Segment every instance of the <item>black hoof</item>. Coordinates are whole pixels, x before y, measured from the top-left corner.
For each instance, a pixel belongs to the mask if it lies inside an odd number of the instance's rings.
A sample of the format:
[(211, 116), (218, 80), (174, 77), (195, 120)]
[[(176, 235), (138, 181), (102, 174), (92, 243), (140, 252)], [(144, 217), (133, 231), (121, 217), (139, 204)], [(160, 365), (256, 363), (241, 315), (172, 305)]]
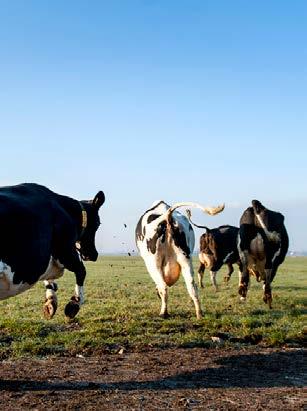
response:
[(264, 294), (263, 299), (264, 302), (269, 305), (269, 308), (272, 309), (272, 295), (270, 294)]
[(71, 300), (66, 306), (64, 312), (66, 317), (72, 319), (76, 316), (79, 311), (80, 307), (80, 304), (77, 302), (73, 300)]
[(166, 313), (158, 315), (161, 316), (159, 317), (166, 319), (170, 317), (170, 316), (167, 311)]
[(247, 286), (243, 285), (240, 285), (238, 291), (239, 295), (240, 295), (245, 298), (246, 298), (247, 292)]

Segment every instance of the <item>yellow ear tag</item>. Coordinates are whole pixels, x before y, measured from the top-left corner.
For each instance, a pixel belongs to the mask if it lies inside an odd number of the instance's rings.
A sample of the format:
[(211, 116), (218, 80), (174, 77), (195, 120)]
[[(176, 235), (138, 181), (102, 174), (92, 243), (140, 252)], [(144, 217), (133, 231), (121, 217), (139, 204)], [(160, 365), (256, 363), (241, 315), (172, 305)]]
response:
[(82, 210), (82, 228), (86, 228), (87, 226), (87, 214), (85, 210)]

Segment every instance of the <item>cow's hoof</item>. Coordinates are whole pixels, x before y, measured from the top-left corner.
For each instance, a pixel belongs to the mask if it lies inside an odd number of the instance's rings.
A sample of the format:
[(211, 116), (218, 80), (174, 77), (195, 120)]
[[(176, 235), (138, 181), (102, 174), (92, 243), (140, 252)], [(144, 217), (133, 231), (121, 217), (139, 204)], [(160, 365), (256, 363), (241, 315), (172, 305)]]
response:
[(64, 312), (66, 317), (72, 319), (76, 316), (79, 311), (80, 307), (80, 304), (77, 302), (73, 300), (71, 300), (66, 306)]
[(43, 313), (44, 317), (48, 320), (52, 319), (55, 314), (57, 309), (57, 305), (56, 301), (48, 299), (44, 305), (43, 308)]
[(160, 313), (159, 316), (164, 319), (166, 319), (170, 317), (171, 316), (167, 313), (169, 312), (164, 312), (166, 313)]
[(241, 302), (245, 302), (246, 301), (246, 297), (241, 296), (240, 299)]
[(271, 294), (264, 294), (263, 299), (264, 302), (269, 305), (269, 308), (272, 309), (272, 298)]
[(246, 298), (247, 292), (247, 286), (245, 285), (240, 285), (238, 291), (239, 295), (240, 295), (244, 298)]
[(203, 318), (203, 316), (201, 312), (196, 314), (196, 318), (199, 320)]

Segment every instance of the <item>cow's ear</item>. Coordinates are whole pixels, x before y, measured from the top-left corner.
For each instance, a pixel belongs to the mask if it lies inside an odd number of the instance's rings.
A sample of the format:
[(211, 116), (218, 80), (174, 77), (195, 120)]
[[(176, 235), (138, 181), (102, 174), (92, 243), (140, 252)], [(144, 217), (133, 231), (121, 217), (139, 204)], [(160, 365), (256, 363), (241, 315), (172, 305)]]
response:
[(105, 196), (103, 192), (101, 191), (100, 191), (96, 194), (95, 198), (94, 198), (92, 203), (94, 207), (98, 209), (102, 206), (105, 201)]

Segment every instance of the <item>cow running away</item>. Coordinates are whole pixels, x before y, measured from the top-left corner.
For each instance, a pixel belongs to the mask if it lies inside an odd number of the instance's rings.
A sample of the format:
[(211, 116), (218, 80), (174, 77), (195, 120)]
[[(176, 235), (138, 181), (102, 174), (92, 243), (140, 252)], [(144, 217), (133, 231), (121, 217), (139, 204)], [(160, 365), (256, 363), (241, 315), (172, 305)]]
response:
[(272, 308), (272, 299), (271, 284), (276, 274), (278, 267), (284, 260), (288, 250), (289, 242), (288, 235), (284, 223), (284, 217), (281, 213), (270, 210), (266, 208), (257, 200), (252, 200), (252, 207), (247, 208), (244, 212), (240, 220), (240, 226), (238, 240), (238, 248), (240, 257), (242, 264), (242, 275), (239, 287), (239, 291), (242, 301), (246, 299), (249, 281), (249, 275), (254, 274), (258, 281), (263, 281), (263, 287), (264, 291), (263, 298), (264, 302), (268, 304), (270, 309)]
[(156, 285), (158, 295), (161, 299), (161, 306), (160, 315), (164, 318), (168, 317), (167, 303), (168, 297), (168, 287), (172, 286), (178, 279), (181, 272), (184, 278), (188, 292), (194, 303), (196, 312), (196, 317), (201, 318), (202, 314), (198, 294), (197, 286), (194, 281), (191, 256), (193, 252), (195, 243), (195, 237), (193, 229), (187, 218), (182, 214), (175, 210), (180, 207), (187, 206), (199, 208), (210, 215), (214, 215), (220, 212), (224, 209), (224, 205), (216, 208), (210, 207), (205, 208), (195, 203), (177, 203), (171, 207), (162, 200), (154, 205), (141, 216), (136, 228), (136, 243), (148, 271)]
[(199, 286), (204, 289), (203, 281), (203, 277), (206, 267), (210, 272), (211, 282), (216, 292), (218, 289), (216, 278), (217, 271), (225, 264), (228, 266), (228, 271), (224, 278), (225, 282), (228, 282), (234, 270), (233, 264), (238, 264), (240, 273), (242, 272), (242, 266), (237, 247), (237, 240), (239, 229), (240, 228), (229, 225), (223, 225), (216, 228), (210, 229), (208, 227), (196, 224), (191, 219), (191, 210), (187, 209), (187, 215), (190, 223), (198, 228), (206, 229), (206, 232), (201, 235), (200, 240), (199, 260), (200, 264), (198, 271)]
[(0, 187), (0, 300), (14, 296), (23, 292), (30, 288), (38, 281), (43, 281), (46, 288), (46, 299), (44, 307), (44, 315), (48, 320), (53, 317), (57, 309), (57, 286), (54, 280), (62, 276), (65, 268), (75, 273), (76, 281), (75, 292), (65, 308), (65, 315), (70, 318), (75, 317), (84, 301), (84, 292), (83, 288), (86, 272), (82, 260), (97, 261), (98, 253), (95, 247), (95, 235), (100, 223), (98, 211), (105, 200), (104, 193), (100, 190), (92, 201), (80, 201), (55, 193), (43, 186), (31, 183), (26, 183), (14, 186)]

